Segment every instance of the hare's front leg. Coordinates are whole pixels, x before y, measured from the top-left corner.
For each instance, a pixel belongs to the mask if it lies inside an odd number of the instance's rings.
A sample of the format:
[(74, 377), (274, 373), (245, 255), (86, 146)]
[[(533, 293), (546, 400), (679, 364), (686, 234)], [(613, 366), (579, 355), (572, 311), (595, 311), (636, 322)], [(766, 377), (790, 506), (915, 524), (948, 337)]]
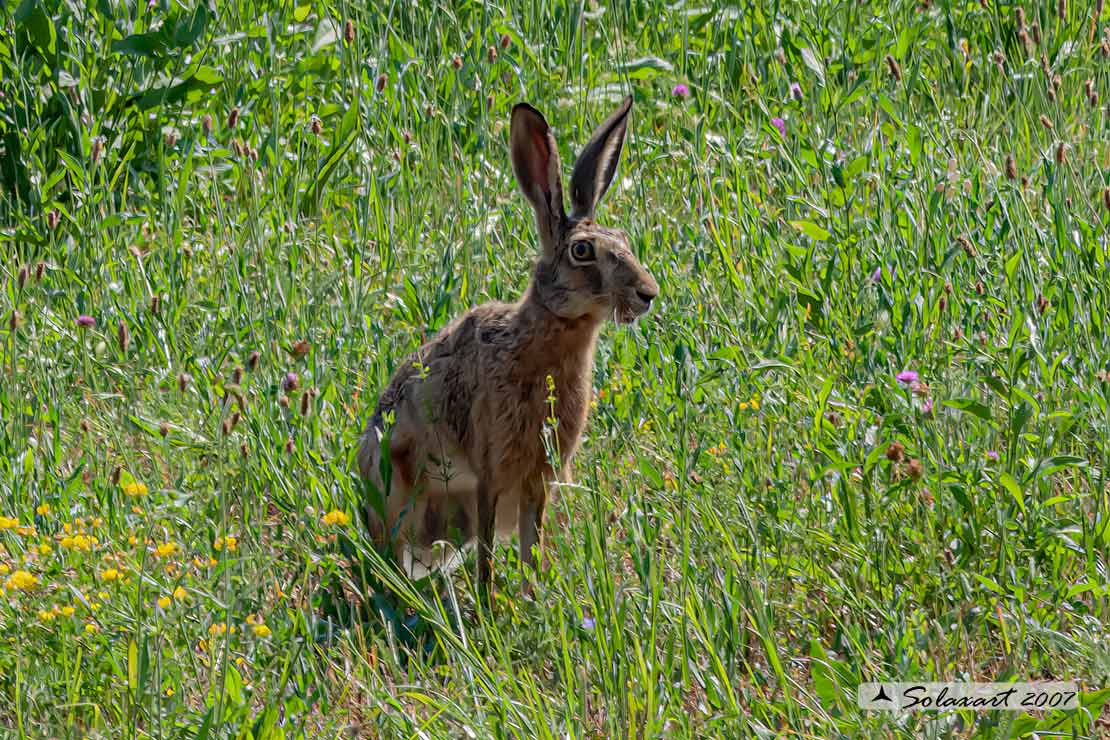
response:
[(486, 476), (481, 476), (478, 481), (477, 494), (477, 549), (478, 553), (477, 574), (477, 581), (481, 597), (488, 599), (492, 577), (492, 564), (498, 491), (496, 487), (492, 485)]
[(531, 594), (530, 570), (535, 571), (537, 567), (535, 550), (539, 550), (542, 563), (543, 560), (543, 544), (542, 533), (543, 519), (547, 496), (547, 485), (542, 478), (525, 481), (521, 495), (518, 516), (520, 559), (525, 568), (525, 582), (524, 589), (526, 594)]

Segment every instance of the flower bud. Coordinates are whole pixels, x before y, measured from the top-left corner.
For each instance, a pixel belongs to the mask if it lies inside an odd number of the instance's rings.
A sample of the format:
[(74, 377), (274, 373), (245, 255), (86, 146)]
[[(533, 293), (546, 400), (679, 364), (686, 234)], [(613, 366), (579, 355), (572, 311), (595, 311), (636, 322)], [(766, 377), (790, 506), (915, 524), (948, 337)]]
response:
[(885, 60), (891, 74), (899, 83), (902, 79), (902, 71), (900, 66), (896, 59), (891, 55), (887, 54)]
[(124, 352), (127, 351), (130, 340), (130, 334), (126, 323), (122, 320), (120, 320), (117, 329), (117, 337), (120, 349)]

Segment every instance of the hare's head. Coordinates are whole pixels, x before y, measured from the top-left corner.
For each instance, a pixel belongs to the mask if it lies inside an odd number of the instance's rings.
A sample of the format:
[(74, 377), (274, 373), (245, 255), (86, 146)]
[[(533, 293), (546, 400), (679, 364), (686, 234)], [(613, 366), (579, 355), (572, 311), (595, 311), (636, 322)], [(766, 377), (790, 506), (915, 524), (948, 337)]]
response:
[(614, 177), (623, 145), (632, 98), (628, 97), (596, 131), (578, 156), (571, 179), (571, 213), (564, 210), (560, 160), (555, 140), (543, 115), (528, 104), (517, 104), (512, 111), (510, 138), (512, 162), (519, 186), (534, 208), (542, 251), (534, 276), (534, 291), (545, 307), (560, 317), (575, 319), (590, 315), (600, 319), (610, 315), (619, 323), (628, 323), (646, 312), (659, 291), (657, 283), (636, 259), (622, 230), (602, 226), (592, 221), (595, 209)]

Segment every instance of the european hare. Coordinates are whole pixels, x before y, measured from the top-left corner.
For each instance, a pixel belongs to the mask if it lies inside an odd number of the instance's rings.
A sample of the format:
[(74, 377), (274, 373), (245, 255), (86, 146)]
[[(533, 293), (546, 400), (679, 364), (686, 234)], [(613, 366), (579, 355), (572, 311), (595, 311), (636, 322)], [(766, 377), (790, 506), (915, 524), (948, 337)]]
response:
[[(392, 544), (398, 561), (411, 577), (459, 565), (461, 552), (447, 544), (478, 545), (477, 579), (482, 590), (489, 589), (493, 540), (518, 530), (521, 561), (535, 568), (534, 545), (542, 550), (541, 531), (548, 486), (558, 473), (564, 478), (587, 419), (596, 336), (606, 317), (627, 324), (646, 312), (659, 290), (656, 282), (634, 257), (624, 232), (594, 223), (594, 210), (612, 181), (622, 149), (632, 100), (629, 96), (595, 132), (577, 159), (570, 183), (571, 214), (565, 212), (557, 146), (544, 115), (526, 103), (513, 108), (510, 132), (511, 157), (518, 184), (534, 209), (541, 250), (528, 290), (515, 304), (486, 303), (458, 317), (401, 364), (383, 394), (363, 435), (358, 456), (360, 472), (384, 494), (385, 522), (370, 502), (365, 506), (372, 537)], [(563, 470), (551, 470), (542, 439), (543, 422), (550, 414), (548, 376), (555, 387), (556, 442)], [(389, 482), (383, 479), (382, 455), (389, 452)]]

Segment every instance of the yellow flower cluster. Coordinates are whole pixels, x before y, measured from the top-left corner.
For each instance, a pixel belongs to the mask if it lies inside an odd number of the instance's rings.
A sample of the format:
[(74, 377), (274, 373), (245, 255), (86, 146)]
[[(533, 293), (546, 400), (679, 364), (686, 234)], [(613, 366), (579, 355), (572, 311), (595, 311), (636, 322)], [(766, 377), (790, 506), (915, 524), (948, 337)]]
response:
[(24, 570), (20, 569), (11, 574), (4, 583), (4, 587), (5, 591), (29, 591), (35, 588), (39, 582), (35, 576)]
[(165, 558), (174, 555), (178, 550), (178, 545), (173, 542), (167, 542), (159, 545), (155, 548), (155, 555), (160, 558)]
[(93, 545), (97, 544), (97, 540), (82, 533), (78, 533), (75, 535), (67, 535), (62, 538), (59, 543), (62, 548), (69, 550), (90, 551)]
[(137, 481), (132, 481), (122, 486), (124, 493), (130, 496), (139, 497), (147, 494), (149, 489), (144, 483)]
[(217, 551), (222, 551), (226, 545), (227, 552), (235, 552), (237, 549), (237, 538), (233, 536), (228, 536), (215, 539), (213, 545), (213, 549)]
[(271, 629), (266, 625), (261, 617), (251, 614), (246, 617), (247, 624), (251, 626), (252, 633), (258, 637), (265, 638), (272, 635)]
[(13, 529), (19, 526), (19, 521), (15, 519), (5, 516), (0, 516), (0, 530), (4, 530)]
[(745, 411), (749, 409), (756, 410), (760, 409), (760, 400), (758, 395), (754, 395), (749, 401), (739, 403), (739, 408), (741, 411)]
[(325, 525), (334, 526), (346, 526), (350, 521), (349, 515), (342, 511), (337, 509), (328, 512), (322, 516), (322, 520)]

